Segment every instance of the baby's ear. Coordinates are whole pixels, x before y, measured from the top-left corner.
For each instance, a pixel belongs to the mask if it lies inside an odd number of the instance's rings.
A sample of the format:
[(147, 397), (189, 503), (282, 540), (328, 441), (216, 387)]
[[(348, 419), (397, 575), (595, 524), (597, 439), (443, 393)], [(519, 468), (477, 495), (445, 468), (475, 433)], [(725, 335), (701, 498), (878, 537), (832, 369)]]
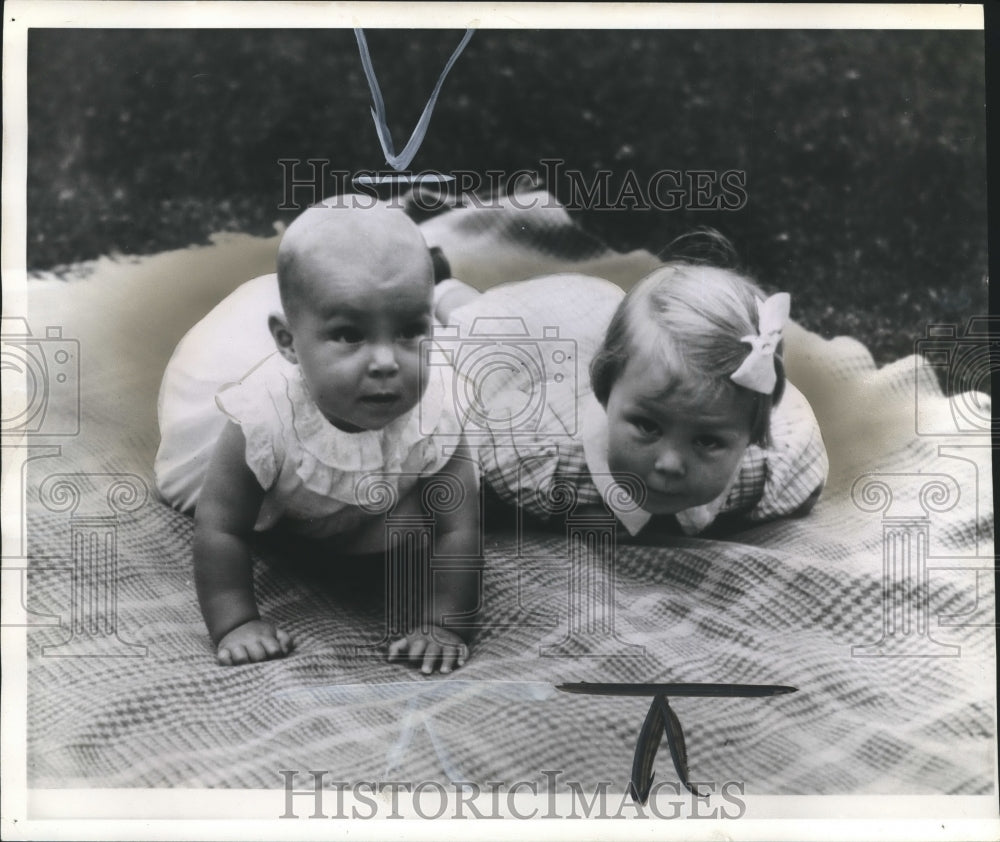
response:
[(276, 312), (270, 315), (268, 319), (268, 326), (277, 348), (282, 357), (292, 364), (297, 364), (297, 357), (294, 347), (294, 339), (284, 313)]

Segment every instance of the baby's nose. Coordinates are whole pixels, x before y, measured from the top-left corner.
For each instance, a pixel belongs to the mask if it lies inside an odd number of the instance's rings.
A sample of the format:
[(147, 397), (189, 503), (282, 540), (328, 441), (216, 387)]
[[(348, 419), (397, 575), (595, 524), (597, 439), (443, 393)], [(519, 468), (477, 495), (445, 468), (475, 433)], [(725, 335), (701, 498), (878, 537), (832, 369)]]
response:
[(677, 447), (670, 445), (666, 445), (658, 451), (655, 463), (655, 467), (657, 471), (663, 473), (683, 475), (685, 472), (685, 464), (682, 452)]
[(373, 346), (371, 354), (369, 369), (370, 373), (380, 376), (385, 376), (393, 374), (397, 372), (399, 368), (392, 345), (379, 343)]

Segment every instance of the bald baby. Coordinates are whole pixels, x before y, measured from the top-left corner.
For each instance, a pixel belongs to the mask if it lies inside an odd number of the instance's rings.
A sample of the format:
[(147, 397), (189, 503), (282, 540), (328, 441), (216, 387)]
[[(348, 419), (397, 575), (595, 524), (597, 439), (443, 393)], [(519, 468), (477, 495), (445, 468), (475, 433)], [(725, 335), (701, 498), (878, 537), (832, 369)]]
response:
[(419, 375), (419, 341), (430, 333), (432, 321), (433, 269), (431, 258), (417, 226), (400, 210), (378, 205), (371, 208), (311, 207), (290, 225), (278, 250), (278, 276), (283, 312), (270, 315), (269, 327), (279, 351), (288, 361), (298, 365), (314, 402), (330, 423), (348, 432), (379, 429), (416, 406), (425, 383)]
[(321, 203), (308, 209), (292, 222), (281, 241), (277, 258), (277, 271), (282, 304), (286, 314), (293, 318), (302, 307), (310, 307), (317, 288), (326, 284), (373, 281), (403, 276), (414, 283), (423, 283), (429, 296), (435, 279), (432, 259), (417, 225), (399, 209), (381, 203), (363, 208), (344, 205), (325, 206)]
[[(321, 537), (330, 556), (369, 557), (386, 552), (385, 515), (370, 511), (370, 502), (357, 497), (363, 478), (388, 473), (399, 475), (394, 513), (424, 515), (424, 491), (441, 473), (458, 492), (459, 505), (434, 514), (436, 551), (456, 569), (436, 572), (433, 611), (402, 630), (388, 648), (388, 659), (419, 663), (424, 672), (447, 672), (463, 664), (468, 650), (461, 634), (446, 626), (446, 618), (472, 616), (478, 604), (478, 574), (467, 565), (479, 555), (478, 481), (470, 459), (441, 445), (462, 434), (440, 370), (424, 417), (420, 401), (431, 379), (420, 376), (420, 349), (432, 326), (433, 263), (418, 227), (400, 210), (378, 205), (368, 208), (319, 206), (308, 209), (290, 225), (279, 247), (278, 270), (281, 310), (270, 314), (267, 324), (281, 357), (298, 369), (290, 373), (279, 359), (267, 359), (220, 397), (230, 419), (216, 442), (195, 512), (194, 566), (199, 602), (221, 665), (242, 664), (285, 656), (295, 644), (290, 633), (260, 616), (254, 593), (250, 541), (267, 507), (268, 529), (276, 511), (290, 529)], [(423, 605), (421, 592), (405, 598)], [(328, 429), (322, 419), (345, 434)]]

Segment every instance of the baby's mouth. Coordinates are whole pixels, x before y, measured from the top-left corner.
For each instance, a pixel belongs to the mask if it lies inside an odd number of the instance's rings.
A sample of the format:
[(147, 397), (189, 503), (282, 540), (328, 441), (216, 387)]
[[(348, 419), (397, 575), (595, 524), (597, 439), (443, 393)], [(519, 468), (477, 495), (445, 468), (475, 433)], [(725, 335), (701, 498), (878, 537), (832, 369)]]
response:
[(647, 487), (647, 497), (653, 500), (668, 501), (676, 501), (680, 499), (684, 496), (684, 492), (680, 489), (670, 490), (666, 490), (651, 488)]
[(400, 394), (386, 392), (384, 393), (377, 393), (363, 396), (361, 400), (366, 403), (377, 405), (388, 405), (397, 402), (400, 398)]

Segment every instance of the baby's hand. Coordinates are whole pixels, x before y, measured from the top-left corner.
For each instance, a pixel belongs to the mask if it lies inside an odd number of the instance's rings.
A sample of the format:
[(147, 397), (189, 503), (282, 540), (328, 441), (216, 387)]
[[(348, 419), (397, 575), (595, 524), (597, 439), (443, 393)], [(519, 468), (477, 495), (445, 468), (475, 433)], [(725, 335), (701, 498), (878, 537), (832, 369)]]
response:
[(461, 638), (455, 633), (433, 625), (428, 633), (414, 632), (392, 643), (388, 651), (388, 660), (407, 659), (411, 661), (422, 659), (421, 671), (425, 674), (432, 674), (436, 665), (440, 660), (440, 670), (442, 674), (451, 672), (453, 668), (463, 666), (468, 656), (468, 647)]
[(228, 632), (219, 643), (217, 649), (218, 664), (228, 666), (258, 662), (287, 655), (294, 647), (294, 641), (291, 635), (268, 621), (254, 620), (245, 623)]

